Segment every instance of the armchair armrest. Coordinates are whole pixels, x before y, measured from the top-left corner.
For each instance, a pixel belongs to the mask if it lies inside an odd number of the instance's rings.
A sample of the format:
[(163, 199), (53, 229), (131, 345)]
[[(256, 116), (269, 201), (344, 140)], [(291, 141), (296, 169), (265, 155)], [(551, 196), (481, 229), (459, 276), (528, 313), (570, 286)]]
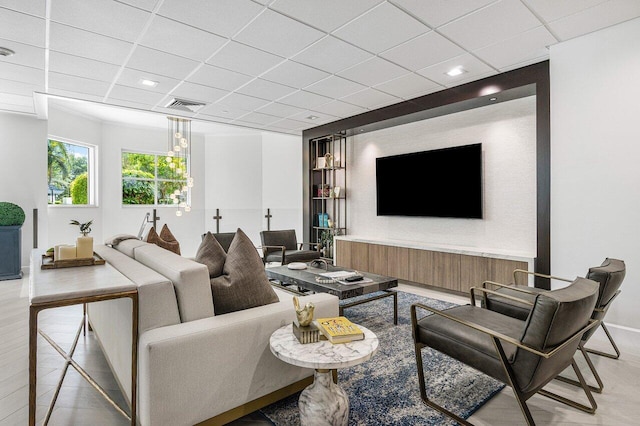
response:
[(263, 246), (259, 246), (256, 248), (262, 249), (263, 255), (263, 262), (266, 263), (266, 258), (270, 249), (274, 249), (281, 250), (282, 260), (282, 264), (286, 263), (285, 262), (285, 253), (286, 249), (285, 246), (279, 246), (261, 245)]
[(475, 330), (486, 334), (494, 338), (494, 342), (497, 346), (499, 340), (510, 343), (522, 349), (548, 359), (553, 356), (576, 338), (580, 338), (585, 332), (598, 325), (601, 321), (590, 320), (588, 324), (575, 333), (562, 344), (550, 350), (543, 352), (529, 346), (511, 337), (464, 319), (458, 318), (445, 312), (436, 309), (419, 303), (411, 304), (411, 317), (414, 343), (417, 339), (416, 333), (417, 323), (417, 319), (416, 308), (420, 308)]
[(573, 280), (565, 278), (534, 272), (520, 269), (515, 269), (513, 273), (514, 279), (514, 283), (517, 279), (517, 274), (524, 274), (531, 275), (548, 279), (552, 279), (571, 283)]
[(317, 250), (317, 247), (318, 243), (316, 242), (302, 242), (298, 243), (298, 249), (301, 251), (306, 244), (311, 250)]
[(513, 290), (520, 291), (524, 293), (531, 294), (528, 290), (514, 288), (511, 286), (502, 284), (490, 281), (483, 282), (483, 287), (472, 287), (470, 290), (471, 305), (475, 306), (476, 299), (475, 294), (476, 291), (481, 292), (485, 294), (492, 294), (514, 301), (525, 304), (531, 306), (535, 305), (533, 303), (527, 300), (516, 297), (511, 295), (503, 294), (493, 290), (487, 289), (485, 286), (486, 283), (503, 287), (511, 288)]

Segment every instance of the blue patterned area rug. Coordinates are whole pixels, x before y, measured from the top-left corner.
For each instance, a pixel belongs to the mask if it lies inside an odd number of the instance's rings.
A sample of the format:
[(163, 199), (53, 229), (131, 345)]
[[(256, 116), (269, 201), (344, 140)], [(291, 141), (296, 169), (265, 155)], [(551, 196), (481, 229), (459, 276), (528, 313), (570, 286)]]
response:
[[(411, 334), (410, 305), (419, 302), (438, 309), (455, 306), (451, 303), (398, 291), (398, 326), (393, 326), (393, 298), (386, 298), (345, 309), (344, 315), (354, 322), (363, 325), (376, 333), (380, 341), (379, 349), (372, 359), (360, 365), (339, 371), (339, 383), (350, 397), (350, 425), (452, 425), (457, 424), (422, 403), (419, 392), (414, 347)], [(429, 348), (423, 348), (423, 357), (428, 395), (433, 401), (466, 419), (503, 388), (503, 384), (449, 357)], [(260, 411), (276, 426), (300, 425), (297, 404), (299, 393), (264, 408)]]

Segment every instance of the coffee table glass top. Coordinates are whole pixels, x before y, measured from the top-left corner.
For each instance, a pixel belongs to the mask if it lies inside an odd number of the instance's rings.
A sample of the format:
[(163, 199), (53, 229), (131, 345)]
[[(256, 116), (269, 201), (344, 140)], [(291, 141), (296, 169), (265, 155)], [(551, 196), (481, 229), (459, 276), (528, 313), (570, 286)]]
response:
[(301, 270), (289, 269), (286, 265), (266, 268), (266, 273), (269, 278), (281, 281), (284, 284), (293, 284), (310, 291), (327, 293), (335, 295), (340, 299), (345, 299), (389, 289), (393, 287), (397, 287), (397, 280), (396, 278), (365, 272), (359, 272), (362, 276), (369, 279), (368, 282), (344, 284), (338, 282), (326, 283), (317, 282), (316, 279), (321, 273), (340, 271), (353, 271), (352, 269), (333, 266), (329, 266), (327, 271), (323, 268), (309, 267)]
[(325, 340), (314, 343), (301, 344), (293, 333), (291, 324), (279, 328), (273, 333), (270, 339), (270, 350), (278, 358), (290, 364), (301, 367), (319, 369), (336, 369), (354, 366), (370, 359), (377, 351), (379, 344), (377, 336), (370, 330), (358, 324), (358, 327), (365, 333), (365, 339), (346, 343), (333, 344)]

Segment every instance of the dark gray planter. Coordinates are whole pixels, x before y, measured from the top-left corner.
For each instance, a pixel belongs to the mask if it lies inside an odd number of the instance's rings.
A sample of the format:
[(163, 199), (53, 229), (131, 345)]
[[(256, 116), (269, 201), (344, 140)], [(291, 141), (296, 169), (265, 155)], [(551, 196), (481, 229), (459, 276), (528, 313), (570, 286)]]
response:
[(21, 225), (16, 225), (12, 226), (0, 226), (0, 280), (5, 280), (18, 279), (22, 277), (21, 262)]

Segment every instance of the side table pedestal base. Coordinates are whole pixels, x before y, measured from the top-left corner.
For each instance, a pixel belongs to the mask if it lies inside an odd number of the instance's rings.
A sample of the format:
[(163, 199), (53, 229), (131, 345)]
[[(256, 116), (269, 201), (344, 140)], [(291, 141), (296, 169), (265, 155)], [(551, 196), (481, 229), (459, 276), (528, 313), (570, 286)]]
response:
[(299, 400), (299, 406), (301, 425), (306, 426), (347, 426), (349, 417), (349, 401), (346, 392), (338, 385), (333, 382), (331, 370), (316, 369), (314, 375), (314, 382), (302, 391)]

